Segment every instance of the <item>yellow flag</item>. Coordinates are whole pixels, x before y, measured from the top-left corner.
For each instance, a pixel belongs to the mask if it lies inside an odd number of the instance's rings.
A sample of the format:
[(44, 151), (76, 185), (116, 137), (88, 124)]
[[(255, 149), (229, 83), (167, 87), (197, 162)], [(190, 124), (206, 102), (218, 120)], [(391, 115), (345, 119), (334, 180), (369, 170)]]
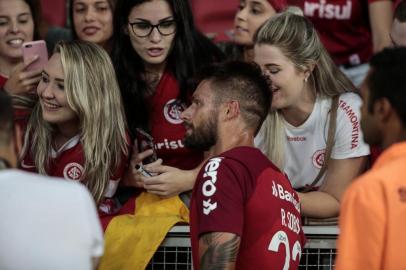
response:
[(136, 199), (136, 208), (135, 215), (122, 215), (114, 218), (110, 223), (105, 233), (105, 251), (99, 266), (100, 270), (144, 270), (154, 254), (166, 236), (169, 230), (176, 224), (180, 222), (189, 223), (189, 210), (183, 203), (178, 196), (167, 199), (162, 199), (155, 195), (144, 192)]

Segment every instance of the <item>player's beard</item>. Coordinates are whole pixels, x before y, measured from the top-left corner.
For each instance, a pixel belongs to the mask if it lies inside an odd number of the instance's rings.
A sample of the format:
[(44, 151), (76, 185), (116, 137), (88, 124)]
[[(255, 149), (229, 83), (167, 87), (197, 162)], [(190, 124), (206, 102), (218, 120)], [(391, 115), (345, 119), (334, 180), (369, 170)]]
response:
[(217, 117), (212, 117), (217, 115), (217, 111), (208, 117), (207, 120), (198, 126), (194, 126), (190, 123), (186, 123), (184, 124), (192, 129), (192, 133), (185, 136), (184, 141), (185, 146), (192, 149), (203, 151), (208, 151), (211, 147), (217, 143), (217, 136), (218, 138), (217, 130), (217, 126), (218, 122)]

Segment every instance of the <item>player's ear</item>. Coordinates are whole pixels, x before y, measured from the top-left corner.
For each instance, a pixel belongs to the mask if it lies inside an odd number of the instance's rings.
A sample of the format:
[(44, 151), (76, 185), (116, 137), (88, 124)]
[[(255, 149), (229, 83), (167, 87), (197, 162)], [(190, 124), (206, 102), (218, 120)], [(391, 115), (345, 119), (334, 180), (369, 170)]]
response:
[(238, 101), (234, 100), (225, 103), (224, 113), (225, 119), (232, 119), (236, 117), (240, 114), (240, 105)]

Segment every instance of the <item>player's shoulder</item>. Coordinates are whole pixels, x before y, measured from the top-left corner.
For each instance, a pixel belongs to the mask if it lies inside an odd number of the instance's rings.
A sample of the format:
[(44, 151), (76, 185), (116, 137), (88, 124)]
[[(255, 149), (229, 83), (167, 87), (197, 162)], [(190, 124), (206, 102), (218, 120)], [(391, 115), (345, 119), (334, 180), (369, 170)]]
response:
[(238, 169), (239, 168), (244, 169), (248, 169), (260, 170), (267, 167), (271, 167), (273, 169), (278, 170), (266, 156), (257, 148), (253, 147), (242, 146), (240, 147), (236, 147), (220, 154), (217, 156), (210, 159), (207, 163), (214, 162), (214, 163), (219, 162), (221, 163), (223, 167), (230, 167), (234, 169)]
[(270, 162), (268, 158), (261, 152), (261, 150), (256, 147), (246, 146), (239, 146), (241, 147), (236, 147), (229, 150), (221, 154), (220, 156), (227, 158), (227, 160), (233, 160), (236, 162), (241, 162), (245, 163), (250, 162)]
[(209, 159), (203, 166), (200, 175), (202, 179), (209, 175), (218, 177), (221, 176), (223, 180), (226, 178), (233, 181), (237, 181), (241, 183), (248, 183), (254, 184), (264, 175), (280, 179), (285, 177), (281, 171), (258, 149), (253, 147), (237, 147)]

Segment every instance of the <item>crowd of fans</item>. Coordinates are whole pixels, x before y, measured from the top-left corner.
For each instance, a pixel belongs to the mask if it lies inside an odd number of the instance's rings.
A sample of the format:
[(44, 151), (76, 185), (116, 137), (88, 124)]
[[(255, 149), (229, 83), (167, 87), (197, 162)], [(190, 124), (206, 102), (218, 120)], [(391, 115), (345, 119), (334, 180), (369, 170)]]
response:
[[(399, 224), (406, 225), (406, 181), (401, 176), (401, 157), (394, 166), (389, 164), (394, 153), (402, 157), (402, 142), (406, 132), (404, 120), (406, 101), (403, 97), (406, 53), (406, 1), (374, 0), (319, 1), (311, 0), (239, 0), (232, 6), (215, 1), (219, 7), (211, 18), (210, 33), (202, 33), (206, 19), (199, 17), (199, 5), (216, 6), (209, 1), (187, 0), (69, 0), (66, 6), (67, 28), (43, 33), (40, 2), (36, 0), (0, 0), (0, 134), (0, 146), (8, 151), (0, 151), (0, 197), (6, 201), (5, 220), (17, 212), (30, 212), (30, 208), (13, 208), (17, 200), (42, 200), (37, 207), (45, 212), (33, 212), (24, 218), (39, 232), (42, 226), (36, 223), (58, 207), (62, 215), (73, 223), (61, 225), (60, 217), (48, 218), (42, 227), (66, 226), (92, 236), (90, 242), (78, 244), (81, 251), (88, 244), (89, 263), (82, 258), (66, 266), (70, 269), (87, 269), (98, 266), (102, 269), (144, 268), (155, 250), (143, 253), (148, 241), (159, 243), (176, 221), (190, 222), (195, 269), (211, 269), (210, 265), (223, 265), (223, 269), (265, 268), (289, 262), (284, 269), (297, 269), (298, 259), (288, 248), (300, 250), (305, 242), (300, 218), (332, 219), (341, 216), (342, 236), (339, 241), (338, 269), (402, 269), (406, 262), (399, 254), (401, 241), (406, 237)], [(39, 55), (23, 58), (23, 43), (46, 39), (50, 57), (44, 67), (32, 68)], [(8, 230), (21, 235), (15, 246), (33, 241), (21, 234), (22, 228), (0, 222), (0, 241), (9, 239)], [(90, 194), (74, 185), (54, 185), (51, 176), (82, 183)], [(100, 228), (94, 221), (95, 206), (105, 234), (105, 256), (98, 262), (102, 254)], [(10, 257), (0, 250), (0, 268), (13, 269)], [(145, 150), (138, 133), (149, 133), (153, 147)], [(361, 233), (363, 226), (371, 227), (372, 241), (353, 236)], [(19, 264), (47, 260), (40, 251)], [(234, 11), (233, 29), (224, 29), (223, 20), (230, 17), (230, 9)], [(146, 261), (127, 264), (132, 253), (142, 254)], [(261, 242), (274, 253), (270, 256), (257, 251)], [(53, 269), (51, 260), (46, 263), (40, 262), (35, 269)], [(132, 238), (144, 243), (128, 250)], [(252, 221), (263, 217), (269, 215), (259, 228)], [(274, 239), (278, 238), (287, 247), (282, 253)], [(81, 223), (75, 215), (83, 215), (82, 210), (90, 217)], [(386, 182), (391, 174), (401, 177), (397, 182)], [(67, 195), (85, 201), (75, 206)], [(149, 226), (151, 231), (160, 231), (149, 238), (149, 231), (140, 230)], [(147, 223), (159, 212), (158, 222)], [(18, 171), (11, 168), (37, 173), (43, 177)], [(382, 249), (395, 251), (387, 258)], [(375, 199), (373, 209), (364, 205)], [(8, 193), (22, 194), (10, 200)], [(364, 254), (362, 250), (374, 250), (375, 254)], [(219, 19), (219, 33), (215, 25), (215, 18)], [(62, 237), (58, 246), (63, 247), (65, 241)], [(5, 183), (13, 183), (15, 191)], [(47, 210), (47, 202), (53, 210)]]

